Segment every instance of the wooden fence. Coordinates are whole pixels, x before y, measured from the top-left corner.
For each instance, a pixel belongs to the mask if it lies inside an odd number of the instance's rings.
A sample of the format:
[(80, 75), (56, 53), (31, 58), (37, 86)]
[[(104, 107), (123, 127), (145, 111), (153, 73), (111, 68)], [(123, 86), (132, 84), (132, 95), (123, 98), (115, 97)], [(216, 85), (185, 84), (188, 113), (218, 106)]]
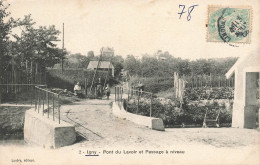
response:
[[(34, 87), (37, 85), (42, 84), (46, 84), (46, 76), (45, 72), (41, 73), (34, 73), (17, 70), (13, 70), (15, 71), (6, 71), (1, 75), (0, 76), (0, 103), (3, 101), (9, 101), (16, 100), (17, 102), (17, 94), (22, 93), (26, 91), (34, 91)], [(29, 97), (29, 95), (24, 95), (21, 97)], [(24, 99), (29, 99), (27, 98), (21, 98)]]
[(203, 75), (197, 75), (193, 76), (184, 76), (184, 78), (187, 82), (186, 87), (196, 88), (203, 87), (234, 87), (234, 78), (226, 79), (226, 77), (224, 76), (217, 76), (209, 75), (211, 76)]

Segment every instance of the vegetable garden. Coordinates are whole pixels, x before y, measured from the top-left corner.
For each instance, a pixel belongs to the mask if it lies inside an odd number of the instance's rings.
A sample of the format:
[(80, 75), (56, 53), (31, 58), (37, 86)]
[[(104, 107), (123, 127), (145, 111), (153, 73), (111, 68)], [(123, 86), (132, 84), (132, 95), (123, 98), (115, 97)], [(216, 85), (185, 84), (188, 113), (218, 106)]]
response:
[(180, 102), (176, 99), (172, 98), (164, 98), (153, 95), (152, 100), (149, 95), (147, 95), (143, 92), (142, 94), (137, 92), (134, 96), (131, 94), (128, 98), (124, 100), (124, 106), (127, 111), (133, 113), (145, 116), (150, 116), (151, 112), (151, 117), (162, 118), (166, 127), (201, 127), (203, 122), (206, 111), (207, 108), (208, 112), (207, 116), (210, 118), (215, 118), (220, 111), (219, 118), (220, 126), (230, 126), (232, 118), (232, 110), (234, 93), (234, 89), (229, 87), (222, 87), (218, 88), (185, 88), (185, 95), (182, 106), (180, 106)]

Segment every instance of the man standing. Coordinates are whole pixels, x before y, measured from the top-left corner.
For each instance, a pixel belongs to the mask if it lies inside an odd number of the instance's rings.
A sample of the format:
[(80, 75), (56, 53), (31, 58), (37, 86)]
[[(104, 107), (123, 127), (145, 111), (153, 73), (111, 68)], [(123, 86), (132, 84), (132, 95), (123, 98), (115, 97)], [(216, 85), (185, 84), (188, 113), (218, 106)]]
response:
[(97, 98), (102, 98), (103, 92), (102, 88), (103, 89), (101, 82), (101, 78), (100, 77), (97, 85)]
[(105, 89), (107, 98), (107, 100), (109, 100), (110, 92), (110, 88), (108, 83)]

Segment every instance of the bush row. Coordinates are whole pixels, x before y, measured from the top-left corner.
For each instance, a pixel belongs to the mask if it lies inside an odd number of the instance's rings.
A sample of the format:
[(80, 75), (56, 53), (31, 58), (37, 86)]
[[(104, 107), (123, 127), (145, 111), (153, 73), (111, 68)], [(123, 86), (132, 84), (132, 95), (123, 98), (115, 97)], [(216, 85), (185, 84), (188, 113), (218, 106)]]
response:
[(226, 87), (217, 87), (213, 88), (205, 87), (203, 88), (185, 88), (185, 96), (187, 100), (193, 100), (191, 101), (198, 100), (196, 101), (210, 99), (229, 99), (229, 100), (234, 98), (234, 88)]
[[(207, 108), (208, 112), (207, 118), (215, 119), (220, 111), (219, 119), (220, 123), (231, 124), (232, 108), (232, 102), (228, 102), (228, 107), (224, 102), (220, 103), (216, 101), (210, 102), (196, 102), (188, 104), (187, 102), (184, 102), (181, 109), (179, 102), (171, 100), (164, 103), (157, 99), (153, 99), (152, 104), (152, 117), (160, 118), (163, 119), (165, 125), (180, 125), (184, 123), (187, 124), (197, 124), (202, 125)], [(125, 103), (125, 108), (127, 105), (127, 111), (133, 113), (145, 116), (150, 116), (150, 104), (149, 100), (141, 99), (140, 98), (138, 112), (137, 109), (137, 103), (136, 99), (131, 99)]]

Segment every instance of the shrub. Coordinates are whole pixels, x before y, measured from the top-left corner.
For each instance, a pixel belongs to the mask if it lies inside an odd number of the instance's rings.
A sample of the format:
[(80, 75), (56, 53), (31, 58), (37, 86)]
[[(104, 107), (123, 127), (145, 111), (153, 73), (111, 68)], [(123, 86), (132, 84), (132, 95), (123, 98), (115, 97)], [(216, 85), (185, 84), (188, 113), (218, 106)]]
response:
[[(165, 125), (179, 125), (183, 123), (188, 124), (198, 124), (202, 125), (206, 111), (206, 109), (208, 110), (207, 117), (208, 118), (215, 119), (220, 111), (219, 120), (220, 118), (220, 123), (224, 123), (228, 124), (231, 123), (232, 109), (232, 102), (231, 102), (229, 107), (225, 106), (225, 102), (220, 104), (216, 101), (211, 102), (207, 101), (206, 103), (201, 102), (197, 102), (191, 103), (184, 102), (182, 108), (179, 108), (179, 103), (173, 100), (167, 102), (163, 102), (158, 99), (153, 99), (152, 106), (152, 117), (161, 118), (164, 122)], [(135, 98), (131, 99), (127, 102), (127, 111), (133, 113), (145, 116), (149, 116), (150, 114), (150, 104), (149, 100), (140, 101), (139, 104), (139, 109), (137, 113), (137, 102)]]
[(234, 88), (226, 87), (221, 87), (219, 88), (215, 87), (213, 88), (205, 87), (203, 88), (186, 88), (185, 91), (185, 96), (187, 100), (191, 100), (193, 101), (197, 100), (218, 99), (233, 99), (234, 97)]

